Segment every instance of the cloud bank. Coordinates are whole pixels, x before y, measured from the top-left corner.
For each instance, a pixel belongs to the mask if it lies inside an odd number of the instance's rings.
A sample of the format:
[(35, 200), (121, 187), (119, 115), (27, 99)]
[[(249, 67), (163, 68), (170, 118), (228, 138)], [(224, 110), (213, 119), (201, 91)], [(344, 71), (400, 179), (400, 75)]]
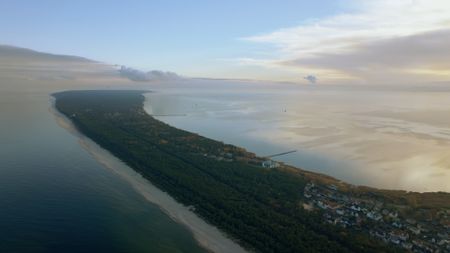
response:
[(181, 77), (175, 73), (171, 72), (167, 72), (156, 70), (154, 70), (146, 72), (128, 67), (124, 66), (121, 66), (121, 67), (118, 71), (120, 75), (133, 81), (143, 82), (154, 81), (166, 81), (179, 80), (183, 78)]
[(322, 80), (329, 82), (346, 82), (351, 81), (367, 83), (388, 82), (407, 83), (413, 81), (435, 81), (450, 80), (450, 62), (445, 59), (450, 59), (450, 2), (441, 0), (400, 0), (394, 1), (382, 0), (352, 2), (355, 11), (305, 23), (296, 27), (280, 29), (271, 33), (248, 37), (243, 39), (255, 43), (265, 43), (274, 46), (278, 52), (276, 57), (268, 59), (256, 59), (246, 57), (246, 64), (252, 63), (256, 66), (264, 66), (268, 68), (282, 67), (301, 74), (312, 72), (320, 74)]

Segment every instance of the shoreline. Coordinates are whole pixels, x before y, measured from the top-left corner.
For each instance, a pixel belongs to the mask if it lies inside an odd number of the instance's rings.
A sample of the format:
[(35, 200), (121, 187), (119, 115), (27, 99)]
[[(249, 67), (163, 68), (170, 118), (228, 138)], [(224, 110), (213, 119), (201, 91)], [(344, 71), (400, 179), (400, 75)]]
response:
[(208, 251), (222, 253), (241, 253), (249, 252), (228, 237), (216, 227), (209, 224), (198, 216), (187, 207), (178, 202), (169, 195), (156, 187), (138, 173), (114, 156), (108, 151), (102, 148), (93, 141), (78, 131), (71, 122), (54, 107), (55, 98), (51, 97), (50, 103), (49, 112), (53, 114), (58, 125), (65, 129), (77, 138), (81, 146), (101, 164), (112, 172), (118, 175), (129, 183), (137, 193), (141, 194), (146, 200), (156, 205), (167, 215), (176, 222), (186, 227), (192, 234), (194, 238), (200, 246)]
[[(308, 171), (281, 163), (273, 169), (262, 169), (267, 158), (259, 157), (243, 148), (214, 140), (167, 124), (152, 117), (142, 107), (143, 100), (142, 93), (131, 91), (124, 92), (114, 91), (70, 91), (55, 94), (56, 108), (84, 133), (90, 136), (108, 150), (137, 170), (134, 174), (123, 169), (115, 170), (148, 200), (163, 207), (169, 216), (190, 229), (201, 246), (209, 249), (213, 247), (205, 239), (212, 227), (199, 230), (198, 225), (203, 222), (194, 213), (191, 218), (179, 211), (199, 213), (208, 221), (237, 238), (261, 251), (288, 251), (293, 248), (326, 251), (332, 248), (353, 251), (368, 247), (382, 251), (389, 251), (390, 247), (382, 243), (390, 239), (389, 231), (398, 230), (409, 234), (409, 230), (413, 231), (412, 238), (403, 239), (407, 244), (427, 237), (427, 243), (434, 244), (434, 236), (447, 228), (450, 195), (445, 193), (424, 193), (384, 190), (352, 185), (329, 176)], [(153, 191), (141, 189), (148, 185), (147, 178), (185, 204), (170, 208), (153, 195), (144, 194)], [(107, 157), (94, 143), (82, 142), (83, 146), (100, 162), (112, 169), (123, 164)], [(307, 209), (296, 204), (307, 203), (311, 206), (325, 210), (323, 216), (317, 212), (310, 216)], [(238, 252), (227, 247), (211, 250), (219, 252)], [(376, 236), (376, 231), (386, 231), (381, 239)], [(354, 242), (354, 236), (362, 239)], [(418, 235), (423, 230), (426, 236)], [(146, 179), (139, 177), (141, 172)], [(436, 222), (430, 222), (430, 216)], [(439, 245), (431, 248), (443, 248)], [(164, 196), (163, 200), (171, 199)]]
[[(427, 131), (432, 129), (422, 129), (414, 123), (400, 118), (394, 122), (393, 115), (380, 115), (369, 110), (363, 112), (346, 114), (344, 109), (335, 117), (342, 121), (338, 132), (331, 131), (334, 127), (325, 122), (319, 124), (323, 119), (298, 106), (291, 99), (295, 96), (285, 92), (270, 98), (270, 106), (264, 106), (263, 99), (267, 99), (266, 95), (256, 94), (246, 94), (247, 98), (209, 91), (217, 97), (216, 101), (209, 99), (207, 95), (187, 91), (175, 92), (162, 90), (153, 94), (144, 94), (146, 110), (152, 113), (152, 106), (155, 114), (165, 112), (178, 113), (189, 112), (186, 118), (166, 117), (156, 117), (161, 121), (174, 127), (198, 134), (208, 138), (245, 148), (260, 156), (277, 153), (285, 150), (298, 149), (296, 154), (278, 157), (274, 159), (305, 170), (328, 175), (351, 184), (386, 190), (400, 190), (425, 193), (442, 191), (450, 193), (450, 187), (445, 181), (450, 174), (445, 168), (447, 150), (444, 142), (430, 143), (436, 140), (431, 134), (429, 140), (425, 137)], [(350, 123), (353, 114), (359, 130), (353, 135)], [(282, 105), (291, 108), (287, 114), (275, 108)], [(423, 142), (424, 147), (414, 146), (420, 138)], [(384, 137), (400, 137), (393, 140)], [(405, 128), (401, 127), (401, 122), (406, 123)], [(306, 92), (298, 95), (305, 96)], [(361, 131), (370, 131), (365, 134)], [(305, 121), (301, 121), (304, 115)]]

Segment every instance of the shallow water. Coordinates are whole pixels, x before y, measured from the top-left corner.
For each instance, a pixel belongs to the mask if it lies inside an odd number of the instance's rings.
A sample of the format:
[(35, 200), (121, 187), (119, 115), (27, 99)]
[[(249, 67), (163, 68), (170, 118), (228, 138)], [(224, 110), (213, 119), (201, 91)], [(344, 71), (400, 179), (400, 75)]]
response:
[(206, 85), (204, 80), (201, 85), (180, 89), (161, 88), (157, 92), (147, 94), (146, 109), (150, 114), (170, 116), (158, 116), (157, 118), (171, 125), (215, 139), (240, 146), (263, 156), (296, 149), (298, 151), (275, 159), (310, 170), (328, 174), (351, 183), (391, 189), (402, 189), (418, 191), (450, 191), (450, 116), (450, 93), (447, 87), (322, 87), (283, 85), (285, 84), (259, 86), (253, 85), (242, 86), (225, 83)]

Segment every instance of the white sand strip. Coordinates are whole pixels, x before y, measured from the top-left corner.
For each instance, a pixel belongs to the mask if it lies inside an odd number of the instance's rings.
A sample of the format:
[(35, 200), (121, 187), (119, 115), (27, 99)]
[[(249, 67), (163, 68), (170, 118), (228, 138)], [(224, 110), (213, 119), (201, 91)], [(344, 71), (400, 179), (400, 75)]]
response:
[(55, 116), (56, 120), (60, 126), (66, 129), (79, 138), (80, 143), (96, 160), (128, 182), (139, 193), (149, 201), (157, 205), (168, 215), (177, 222), (187, 227), (193, 234), (195, 238), (201, 246), (210, 251), (220, 253), (234, 253), (247, 252), (245, 249), (222, 233), (219, 229), (207, 223), (198, 216), (187, 207), (177, 202), (168, 194), (160, 190), (139, 174), (120, 160), (88, 138), (77, 131), (73, 124), (63, 115), (54, 108), (54, 101), (52, 100), (52, 105), (50, 110)]

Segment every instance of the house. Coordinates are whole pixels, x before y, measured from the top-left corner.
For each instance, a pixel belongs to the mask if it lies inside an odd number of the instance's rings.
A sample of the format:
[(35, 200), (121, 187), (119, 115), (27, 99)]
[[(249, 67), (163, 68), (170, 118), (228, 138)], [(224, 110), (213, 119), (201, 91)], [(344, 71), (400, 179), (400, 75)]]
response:
[(397, 218), (398, 217), (398, 213), (396, 212), (390, 212), (389, 215), (390, 218)]
[(386, 238), (386, 234), (385, 232), (380, 230), (375, 230), (377, 231), (370, 231), (370, 233), (371, 235), (379, 238), (380, 239), (384, 239)]
[(327, 185), (327, 189), (328, 188), (331, 190), (336, 191), (337, 190), (337, 186), (333, 184), (329, 184), (331, 185)]
[(447, 240), (441, 239), (443, 240), (441, 240), (437, 243), (439, 246), (448, 245), (449, 243), (449, 241)]
[(267, 168), (276, 168), (280, 166), (279, 163), (276, 162), (272, 160), (266, 160), (262, 162), (261, 165), (262, 167)]
[(359, 214), (357, 212), (351, 211), (350, 210), (349, 214), (354, 217), (358, 218), (359, 216)]
[(351, 209), (358, 212), (362, 210), (361, 209), (358, 205), (353, 205), (349, 208)]
[(366, 216), (371, 219), (375, 221), (378, 221), (382, 219), (382, 217), (379, 213), (372, 211), (370, 212), (368, 212)]
[(391, 237), (395, 237), (403, 241), (405, 241), (409, 239), (409, 234), (400, 230), (393, 230), (395, 231), (391, 231), (390, 235)]
[(399, 239), (395, 237), (391, 237), (390, 240), (393, 244), (397, 244), (397, 246), (400, 242), (400, 240)]
[(403, 242), (402, 245), (402, 247), (408, 250), (411, 250), (413, 246), (411, 243), (407, 242)]
[(397, 228), (401, 228), (404, 226), (399, 222), (396, 221), (392, 223), (392, 227), (393, 226)]
[(328, 207), (328, 205), (327, 205), (321, 201), (318, 201), (317, 203), (318, 207), (320, 207), (322, 209), (327, 209)]
[(407, 227), (408, 229), (409, 230), (416, 235), (420, 234), (421, 231), (420, 228), (418, 228), (413, 226), (409, 226)]
[(333, 201), (328, 200), (327, 202), (326, 200), (326, 204), (329, 209), (335, 210), (341, 207), (342, 206), (338, 203)]
[(315, 187), (315, 184), (312, 182), (310, 182), (306, 184), (305, 189), (309, 189), (308, 190)]

